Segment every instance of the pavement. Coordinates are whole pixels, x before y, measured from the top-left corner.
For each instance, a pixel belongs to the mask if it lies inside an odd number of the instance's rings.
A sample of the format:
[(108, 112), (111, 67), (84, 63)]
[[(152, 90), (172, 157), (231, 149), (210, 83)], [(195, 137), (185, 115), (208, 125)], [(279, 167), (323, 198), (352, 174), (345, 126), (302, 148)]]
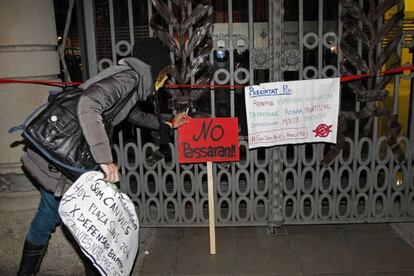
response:
[(155, 228), (145, 234), (140, 247), (140, 251), (133, 275), (316, 275), (365, 275), (376, 275), (399, 276), (414, 275), (414, 250), (408, 241), (401, 234), (405, 228), (399, 226), (412, 226), (412, 224), (349, 224), (345, 225), (303, 225), (282, 227), (277, 234), (268, 234), (267, 227), (250, 227), (216, 228), (216, 241), (217, 255), (210, 255), (208, 228)]

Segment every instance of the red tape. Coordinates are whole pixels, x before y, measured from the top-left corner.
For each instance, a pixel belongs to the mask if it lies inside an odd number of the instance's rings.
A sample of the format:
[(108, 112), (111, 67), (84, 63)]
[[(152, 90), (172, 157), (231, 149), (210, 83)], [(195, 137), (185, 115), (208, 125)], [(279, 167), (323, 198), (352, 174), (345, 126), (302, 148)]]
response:
[(30, 80), (25, 80), (7, 79), (0, 79), (0, 84), (11, 84), (15, 83), (32, 84), (37, 84), (55, 86), (76, 86), (81, 84), (81, 82), (56, 82), (48, 81)]
[[(340, 78), (340, 82), (343, 83), (356, 80), (384, 75), (397, 74), (401, 73), (405, 71), (410, 71), (414, 70), (414, 66), (405, 66), (397, 68), (387, 70), (383, 72), (374, 75), (368, 74), (353, 75), (343, 76)], [(204, 84), (167, 84), (163, 87), (171, 89), (188, 88), (195, 89), (210, 88), (208, 89), (223, 88), (234, 89), (247, 87), (244, 85), (226, 85), (210, 84), (212, 85)], [(36, 84), (54, 86), (76, 86), (81, 84), (81, 82), (53, 82), (49, 81), (29, 80), (2, 79), (0, 79), (0, 84), (10, 84), (15, 83), (32, 84)]]

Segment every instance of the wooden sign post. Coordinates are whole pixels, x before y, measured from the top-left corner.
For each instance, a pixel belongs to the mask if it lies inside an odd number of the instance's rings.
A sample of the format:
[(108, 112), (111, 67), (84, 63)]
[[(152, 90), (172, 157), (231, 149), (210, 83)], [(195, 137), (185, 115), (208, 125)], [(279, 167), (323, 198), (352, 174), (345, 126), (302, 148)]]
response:
[(208, 203), (209, 211), (209, 223), (210, 245), (210, 252), (211, 256), (216, 254), (215, 229), (215, 205), (214, 194), (213, 169), (212, 162), (207, 162), (207, 166), (208, 192), (208, 199), (209, 205)]
[(213, 162), (224, 162), (239, 161), (238, 118), (204, 118), (202, 119), (193, 119), (187, 124), (178, 129), (178, 157), (179, 163), (196, 163), (207, 162), (208, 197), (209, 215), (210, 251), (212, 255), (216, 254), (215, 229), (215, 205), (214, 192), (213, 169)]

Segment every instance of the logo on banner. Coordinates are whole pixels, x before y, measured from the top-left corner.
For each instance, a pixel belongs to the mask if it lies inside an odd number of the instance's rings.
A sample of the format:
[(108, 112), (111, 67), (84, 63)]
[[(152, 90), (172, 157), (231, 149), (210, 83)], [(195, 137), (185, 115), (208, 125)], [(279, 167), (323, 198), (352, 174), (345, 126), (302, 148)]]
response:
[(314, 138), (315, 137), (327, 137), (332, 131), (331, 129), (333, 125), (328, 125), (321, 123), (323, 124), (319, 124), (313, 131), (315, 134)]

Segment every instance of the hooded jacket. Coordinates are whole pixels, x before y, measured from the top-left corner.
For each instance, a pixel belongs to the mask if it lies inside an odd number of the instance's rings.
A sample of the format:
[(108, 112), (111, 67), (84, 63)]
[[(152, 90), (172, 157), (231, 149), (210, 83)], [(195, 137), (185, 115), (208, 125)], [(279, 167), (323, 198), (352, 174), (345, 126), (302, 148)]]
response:
[[(119, 65), (110, 67), (102, 71), (97, 75), (90, 79), (80, 86), (84, 91), (79, 100), (77, 111), (79, 121), (86, 140), (90, 147), (91, 152), (96, 162), (100, 164), (108, 164), (113, 162), (111, 150), (110, 141), (103, 122), (102, 114), (114, 109), (116, 105), (123, 104), (118, 114), (112, 114), (114, 118), (113, 125), (116, 125), (126, 119), (136, 126), (147, 127), (153, 129), (159, 129), (159, 121), (156, 115), (140, 111), (137, 106), (137, 102), (146, 100), (152, 90), (153, 82), (150, 69), (150, 66), (133, 57), (120, 60)], [(55, 193), (56, 196), (61, 196), (67, 189), (71, 183), (66, 181), (62, 185), (61, 177), (61, 173), (34, 151), (29, 150), (22, 158), (22, 162), (25, 169), (47, 190)], [(133, 93), (126, 102), (124, 99), (128, 97), (130, 92)]]
[(157, 117), (153, 114), (141, 112), (138, 108), (133, 109), (137, 102), (146, 100), (151, 92), (153, 83), (150, 66), (135, 58), (125, 58), (120, 61), (118, 66), (113, 66), (108, 68), (79, 87), (85, 90), (79, 101), (77, 113), (82, 130), (95, 161), (100, 164), (108, 164), (113, 162), (109, 140), (105, 127), (102, 121), (102, 114), (113, 109), (118, 104), (122, 103), (131, 91), (135, 90), (131, 98), (127, 101), (118, 114), (114, 114), (113, 124), (116, 125), (126, 118), (135, 125), (156, 129), (160, 126)]

